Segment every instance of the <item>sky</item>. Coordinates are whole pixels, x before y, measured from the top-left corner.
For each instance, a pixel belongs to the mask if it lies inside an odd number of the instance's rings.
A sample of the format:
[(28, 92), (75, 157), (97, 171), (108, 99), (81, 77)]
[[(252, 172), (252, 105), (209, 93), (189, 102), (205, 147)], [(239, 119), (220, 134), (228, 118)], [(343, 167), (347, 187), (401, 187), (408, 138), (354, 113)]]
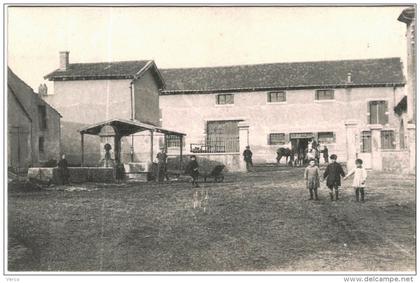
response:
[[(59, 51), (70, 51), (70, 63), (117, 61), (132, 60), (154, 60), (159, 68), (198, 67), (287, 62), (396, 57), (401, 57), (405, 65), (406, 50), (405, 25), (396, 19), (405, 7), (401, 6), (395, 7), (252, 7), (162, 7), (27, 7), (7, 7), (7, 57), (9, 67), (35, 90), (44, 82), (43, 76), (58, 68)], [(49, 92), (53, 92), (52, 83), (48, 83)]]

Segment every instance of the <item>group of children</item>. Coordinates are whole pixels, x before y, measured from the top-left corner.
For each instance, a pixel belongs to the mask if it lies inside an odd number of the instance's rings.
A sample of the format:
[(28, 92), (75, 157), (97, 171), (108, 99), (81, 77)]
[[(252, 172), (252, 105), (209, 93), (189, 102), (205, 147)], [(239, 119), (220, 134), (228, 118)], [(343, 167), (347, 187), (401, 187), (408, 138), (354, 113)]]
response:
[[(330, 198), (332, 202), (335, 195), (335, 200), (339, 200), (339, 188), (341, 185), (341, 177), (344, 177), (344, 180), (354, 174), (354, 177), (352, 186), (355, 188), (356, 197), (356, 201), (360, 201), (364, 202), (365, 190), (367, 174), (366, 170), (363, 167), (363, 161), (360, 159), (355, 159), (356, 167), (346, 175), (342, 167), (337, 161), (337, 155), (333, 154), (329, 157), (331, 161), (328, 165), (322, 177), (324, 181), (326, 178), (326, 184), (330, 191)], [(315, 164), (315, 160), (311, 159), (309, 163), (309, 166), (305, 169), (304, 176), (310, 195), (310, 200), (319, 200), (318, 195), (318, 188), (320, 187), (321, 177), (320, 170)]]
[[(343, 168), (337, 161), (337, 155), (333, 154), (330, 157), (330, 162), (327, 167), (322, 176), (322, 180), (321, 179), (321, 174), (319, 168), (316, 164), (314, 159), (309, 160), (309, 165), (304, 172), (304, 178), (310, 194), (310, 200), (319, 200), (318, 195), (318, 189), (320, 186), (321, 181), (326, 179), (326, 185), (330, 191), (330, 197), (331, 201), (339, 199), (339, 188), (341, 185), (341, 177), (344, 177), (344, 180), (354, 175), (352, 186), (354, 187), (356, 196), (356, 201), (360, 201), (364, 202), (367, 173), (363, 166), (363, 161), (360, 159), (355, 159), (356, 167), (345, 175)], [(191, 159), (186, 168), (185, 172), (192, 177), (192, 184), (195, 188), (199, 186), (197, 181), (199, 174), (198, 168), (199, 167), (195, 156), (191, 156)], [(252, 166), (252, 152), (251, 154), (248, 146), (243, 155), (247, 165), (247, 169)]]

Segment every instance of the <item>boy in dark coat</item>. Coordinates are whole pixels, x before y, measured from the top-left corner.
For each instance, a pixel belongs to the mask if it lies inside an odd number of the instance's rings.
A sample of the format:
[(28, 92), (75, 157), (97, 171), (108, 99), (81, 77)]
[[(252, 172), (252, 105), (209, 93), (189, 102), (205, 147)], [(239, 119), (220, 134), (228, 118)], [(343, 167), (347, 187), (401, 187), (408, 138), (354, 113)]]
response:
[(199, 166), (194, 155), (193, 155), (189, 158), (191, 159), (187, 165), (185, 172), (190, 175), (193, 179), (192, 178), (192, 183), (193, 187), (199, 187), (197, 180), (198, 180), (199, 172), (198, 170)]
[(330, 195), (331, 201), (333, 201), (334, 191), (335, 190), (336, 201), (337, 199), (338, 201), (338, 189), (341, 185), (341, 177), (344, 177), (345, 175), (344, 171), (340, 164), (336, 162), (337, 158), (337, 155), (333, 154), (330, 156), (331, 162), (327, 167), (323, 175), (324, 179), (327, 178), (327, 186), (330, 190)]
[(246, 148), (243, 153), (244, 160), (246, 163), (246, 168), (248, 172), (252, 169), (250, 168), (253, 167), (252, 158), (252, 151), (251, 151), (249, 146), (246, 146)]

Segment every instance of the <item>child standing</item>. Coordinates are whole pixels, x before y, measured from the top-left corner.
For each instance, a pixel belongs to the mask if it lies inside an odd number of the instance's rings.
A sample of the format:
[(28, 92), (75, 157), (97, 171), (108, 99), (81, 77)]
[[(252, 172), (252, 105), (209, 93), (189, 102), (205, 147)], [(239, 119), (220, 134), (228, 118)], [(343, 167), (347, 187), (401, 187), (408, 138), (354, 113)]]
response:
[(327, 186), (330, 190), (330, 197), (332, 202), (334, 199), (334, 189), (335, 191), (336, 200), (338, 200), (339, 196), (338, 189), (341, 185), (341, 176), (344, 177), (345, 175), (344, 171), (340, 164), (336, 162), (337, 158), (337, 155), (333, 154), (330, 157), (331, 162), (327, 167), (323, 175), (323, 179), (327, 178)]
[(355, 164), (356, 162), (356, 168), (355, 168), (348, 173), (344, 178), (344, 180), (354, 174), (354, 177), (352, 185), (355, 189), (356, 197), (356, 201), (359, 201), (359, 194), (360, 192), (361, 201), (364, 202), (364, 191), (367, 174), (366, 170), (363, 167), (363, 161), (360, 159), (356, 159)]
[(320, 182), (319, 183), (320, 178), (320, 174), (318, 166), (315, 166), (315, 161), (316, 160), (312, 159), (309, 162), (309, 166), (305, 169), (304, 176), (306, 183), (310, 193), (310, 200), (313, 200), (314, 195), (315, 196), (315, 200), (319, 200), (318, 198), (317, 189), (319, 188)]
[(186, 168), (186, 174), (189, 174), (192, 178), (192, 183), (193, 187), (199, 187), (197, 180), (198, 180), (199, 172), (198, 170), (199, 166), (194, 155), (193, 154), (190, 158), (190, 160)]

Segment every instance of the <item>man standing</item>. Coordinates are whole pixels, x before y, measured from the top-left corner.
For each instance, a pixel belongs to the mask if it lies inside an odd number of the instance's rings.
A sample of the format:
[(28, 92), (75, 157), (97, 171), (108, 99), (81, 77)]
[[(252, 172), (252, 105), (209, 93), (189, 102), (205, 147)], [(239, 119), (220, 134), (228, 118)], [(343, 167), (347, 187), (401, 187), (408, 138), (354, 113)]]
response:
[(157, 154), (158, 164), (157, 173), (158, 181), (161, 182), (166, 178), (166, 180), (169, 180), (167, 174), (166, 169), (167, 155), (164, 148), (163, 148), (160, 150), (162, 151)]
[(250, 171), (253, 166), (252, 159), (252, 151), (250, 150), (250, 146), (246, 146), (246, 148), (243, 153), (244, 160), (246, 163), (246, 168), (248, 172)]

